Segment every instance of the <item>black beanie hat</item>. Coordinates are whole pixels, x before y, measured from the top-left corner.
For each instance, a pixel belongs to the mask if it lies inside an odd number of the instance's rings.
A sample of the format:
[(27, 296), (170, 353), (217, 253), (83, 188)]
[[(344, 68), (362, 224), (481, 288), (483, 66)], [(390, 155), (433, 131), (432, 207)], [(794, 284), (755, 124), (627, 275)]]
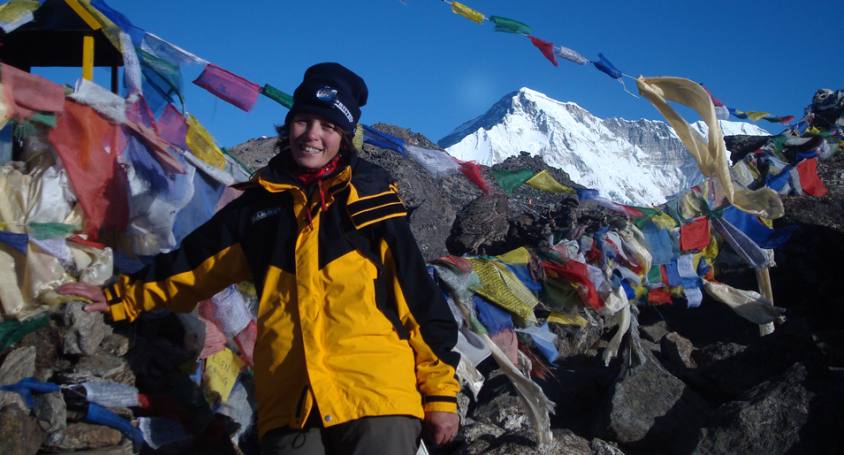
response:
[(301, 113), (309, 113), (318, 115), (330, 121), (348, 133), (353, 132), (361, 114), (360, 108), (366, 104), (368, 96), (368, 89), (363, 79), (347, 68), (337, 63), (330, 62), (316, 64), (307, 69), (302, 82), (296, 89), (293, 96), (293, 105), (287, 115), (285, 122), (288, 126), (294, 115)]

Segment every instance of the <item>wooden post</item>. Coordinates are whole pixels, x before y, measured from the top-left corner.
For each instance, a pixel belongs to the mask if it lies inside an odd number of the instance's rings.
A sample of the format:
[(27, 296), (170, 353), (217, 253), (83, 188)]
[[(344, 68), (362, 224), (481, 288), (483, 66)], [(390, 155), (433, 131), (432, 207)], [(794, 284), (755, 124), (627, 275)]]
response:
[(82, 78), (88, 80), (93, 80), (94, 56), (94, 37), (90, 34), (83, 35), (83, 39)]
[[(773, 305), (774, 303), (772, 287), (768, 266), (761, 268), (757, 268), (756, 271), (757, 282), (761, 295)], [(770, 323), (759, 325), (760, 336), (768, 335), (774, 332), (774, 325), (773, 322)]]

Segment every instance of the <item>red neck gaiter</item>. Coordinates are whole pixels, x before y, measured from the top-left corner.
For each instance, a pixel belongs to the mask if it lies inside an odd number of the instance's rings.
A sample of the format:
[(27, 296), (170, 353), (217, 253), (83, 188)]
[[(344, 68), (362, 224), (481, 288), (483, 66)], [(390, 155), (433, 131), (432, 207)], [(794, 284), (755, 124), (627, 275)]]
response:
[(304, 185), (307, 186), (313, 182), (333, 173), (338, 167), (340, 163), (341, 154), (339, 153), (321, 168), (317, 170), (302, 169), (297, 167), (293, 172), (295, 177)]

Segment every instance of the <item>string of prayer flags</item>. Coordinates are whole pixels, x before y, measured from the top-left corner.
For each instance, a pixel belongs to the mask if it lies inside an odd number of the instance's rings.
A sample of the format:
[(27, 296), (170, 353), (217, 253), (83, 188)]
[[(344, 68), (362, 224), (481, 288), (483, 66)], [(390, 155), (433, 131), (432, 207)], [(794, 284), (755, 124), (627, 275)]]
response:
[(576, 64), (583, 65), (590, 62), (588, 59), (576, 51), (567, 47), (560, 45), (553, 47), (555, 55)]
[(15, 30), (21, 26), (34, 20), (33, 12), (40, 7), (40, 0), (9, 0), (8, 2), (0, 6), (0, 27), (7, 34)]
[(474, 22), (479, 24), (484, 22), (485, 16), (481, 13), (465, 5), (455, 1), (451, 1), (451, 9), (453, 13), (464, 17)]
[(490, 173), (498, 186), (503, 189), (506, 194), (511, 195), (513, 191), (534, 176), (534, 171), (528, 168), (512, 170), (506, 170), (490, 169)]
[(502, 32), (527, 35), (531, 35), (532, 33), (531, 27), (521, 22), (511, 19), (499, 16), (490, 16), (489, 20), (495, 24), (495, 32)]
[(293, 97), (290, 95), (274, 87), (269, 84), (265, 84), (261, 89), (261, 94), (275, 101), (288, 109), (292, 108), (293, 104)]
[(575, 193), (575, 190), (558, 182), (547, 170), (542, 170), (527, 180), (525, 183), (535, 188), (545, 191), (555, 193)]
[(254, 106), (261, 89), (259, 85), (245, 79), (213, 64), (209, 63), (205, 68), (198, 78), (192, 82), (220, 98), (247, 112)]
[(553, 43), (537, 38), (529, 34), (529, 38), (532, 44), (537, 47), (544, 56), (555, 66), (559, 66), (555, 55)]

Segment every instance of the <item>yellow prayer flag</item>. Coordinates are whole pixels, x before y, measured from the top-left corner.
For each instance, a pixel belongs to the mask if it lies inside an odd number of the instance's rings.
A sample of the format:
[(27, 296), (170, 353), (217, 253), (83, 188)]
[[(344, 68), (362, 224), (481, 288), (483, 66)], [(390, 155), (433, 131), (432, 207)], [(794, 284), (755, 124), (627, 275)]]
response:
[(497, 256), (498, 259), (505, 263), (512, 264), (528, 264), (530, 260), (530, 252), (524, 247), (519, 247), (517, 248)]
[(525, 183), (539, 190), (556, 193), (575, 193), (575, 190), (562, 184), (555, 180), (553, 176), (545, 170), (542, 170), (526, 181)]
[(20, 19), (24, 14), (33, 12), (39, 8), (40, 4), (38, 0), (11, 0), (0, 6), (0, 22), (7, 23), (11, 23)]
[(484, 22), (486, 18), (483, 14), (467, 6), (455, 1), (451, 3), (453, 13), (460, 15), (474, 22), (479, 24)]
[(677, 224), (675, 220), (664, 212), (660, 212), (651, 218), (651, 221), (657, 226), (662, 229), (671, 229), (677, 226)]
[(744, 112), (749, 118), (755, 121), (757, 121), (762, 119), (771, 115), (769, 112), (749, 111), (745, 111), (747, 112)]
[(205, 369), (203, 373), (203, 386), (206, 396), (211, 403), (226, 403), (235, 384), (243, 365), (239, 357), (229, 349), (226, 348), (221, 351), (214, 354), (206, 359)]
[(188, 147), (193, 154), (203, 161), (211, 165), (220, 169), (224, 169), (226, 165), (225, 157), (222, 152), (217, 146), (210, 134), (199, 122), (192, 114), (187, 114), (186, 121), (188, 128), (185, 140)]
[(548, 315), (547, 322), (552, 323), (563, 325), (572, 325), (580, 327), (584, 327), (588, 324), (587, 320), (578, 314), (572, 315), (563, 313), (553, 312)]
[(357, 150), (362, 150), (364, 143), (364, 130), (362, 125), (359, 122), (356, 126), (355, 132), (353, 138), (353, 144)]

